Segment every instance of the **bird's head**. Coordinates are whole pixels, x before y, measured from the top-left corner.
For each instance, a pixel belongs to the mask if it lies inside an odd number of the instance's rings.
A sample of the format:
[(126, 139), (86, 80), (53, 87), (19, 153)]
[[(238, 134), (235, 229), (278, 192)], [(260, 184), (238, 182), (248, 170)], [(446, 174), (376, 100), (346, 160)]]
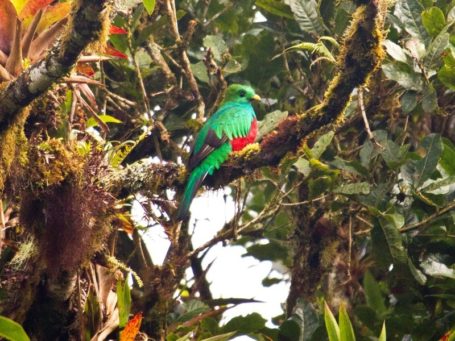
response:
[(261, 99), (255, 92), (253, 88), (249, 86), (240, 84), (233, 84), (227, 87), (224, 102), (236, 102), (245, 103)]

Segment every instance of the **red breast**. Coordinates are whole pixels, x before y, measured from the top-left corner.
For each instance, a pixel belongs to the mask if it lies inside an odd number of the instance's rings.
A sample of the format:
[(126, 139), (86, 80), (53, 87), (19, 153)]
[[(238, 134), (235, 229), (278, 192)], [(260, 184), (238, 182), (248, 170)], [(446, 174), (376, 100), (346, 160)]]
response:
[(239, 151), (249, 144), (254, 143), (255, 140), (258, 132), (258, 127), (257, 120), (256, 118), (252, 121), (251, 126), (248, 135), (245, 137), (240, 137), (232, 139), (231, 142), (232, 150), (235, 151)]

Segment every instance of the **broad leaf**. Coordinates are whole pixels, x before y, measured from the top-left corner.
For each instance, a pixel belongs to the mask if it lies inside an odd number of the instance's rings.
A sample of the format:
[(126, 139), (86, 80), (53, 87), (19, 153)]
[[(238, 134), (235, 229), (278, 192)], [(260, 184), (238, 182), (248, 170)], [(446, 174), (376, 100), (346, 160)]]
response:
[(335, 135), (333, 131), (331, 131), (321, 136), (316, 142), (311, 149), (311, 157), (319, 160), (322, 155), (330, 145), (334, 136)]
[(412, 36), (418, 38), (423, 42), (427, 41), (429, 40), (429, 36), (423, 25), (421, 17), (421, 13), (423, 12), (423, 7), (418, 0), (402, 0), (397, 2), (394, 13), (397, 18), (400, 19), (404, 29)]
[(210, 48), (213, 54), (215, 59), (220, 61), (222, 59), (222, 55), (229, 50), (225, 42), (221, 36), (215, 35), (208, 35), (203, 39), (203, 43), (206, 48)]
[(384, 303), (384, 298), (381, 292), (380, 286), (369, 271), (364, 274), (363, 285), (365, 293), (365, 297), (368, 305), (373, 309), (381, 316), (386, 313), (386, 307)]
[(445, 18), (444, 14), (440, 8), (436, 7), (430, 7), (421, 13), (422, 18), (422, 22), (425, 28), (430, 35), (434, 37), (438, 35), (445, 26), (446, 25)]
[(446, 48), (449, 46), (449, 39), (450, 35), (445, 30), (433, 39), (428, 48), (426, 54), (424, 58), (424, 62), (425, 66), (429, 68), (433, 68), (437, 66), (441, 61), (441, 56)]
[(438, 77), (441, 82), (447, 87), (450, 89), (455, 90), (455, 58), (452, 53), (448, 53), (443, 59), (444, 63), (440, 70), (438, 72)]
[(415, 162), (415, 176), (414, 174), (415, 186), (417, 187), (421, 186), (432, 174), (435, 170), (442, 153), (443, 148), (442, 143), (441, 136), (437, 134), (431, 134), (424, 138), (421, 145), (426, 149), (426, 154), (424, 158)]
[(117, 303), (119, 311), (119, 327), (123, 327), (127, 324), (131, 308), (131, 297), (130, 288), (126, 280), (124, 281), (117, 281), (117, 295), (118, 299)]
[(348, 195), (361, 194), (366, 194), (370, 193), (370, 184), (367, 182), (361, 182), (357, 183), (343, 184), (334, 189), (334, 193), (344, 194)]
[(408, 62), (408, 58), (406, 54), (403, 49), (399, 45), (395, 43), (390, 40), (385, 40), (383, 43), (386, 49), (386, 52), (395, 60), (400, 62), (407, 63)]
[(288, 6), (280, 1), (276, 0), (256, 0), (255, 3), (258, 7), (272, 14), (289, 19), (293, 19), (294, 18), (290, 9), (289, 6)]
[(387, 78), (395, 81), (403, 87), (403, 88), (411, 90), (421, 90), (423, 85), (423, 81), (421, 75), (415, 72), (411, 66), (407, 64), (396, 62), (398, 63), (390, 63), (382, 65), (382, 69)]
[[(372, 231), (373, 242), (376, 249), (376, 253), (377, 257), (380, 257), (379, 261), (384, 262), (392, 261), (395, 263), (406, 264), (407, 255), (403, 245), (402, 235), (399, 230), (404, 225), (404, 217), (396, 213), (394, 214), (386, 214), (379, 217), (378, 216), (379, 226), (375, 225)], [(391, 259), (387, 259), (388, 256)]]
[(227, 333), (225, 332), (230, 332), (235, 331), (239, 333), (245, 334), (257, 332), (265, 327), (266, 320), (258, 313), (253, 313), (245, 316), (240, 316), (232, 318), (226, 325), (221, 328), (222, 332)]
[(6, 317), (2, 316), (0, 316), (0, 336), (8, 340), (13, 341), (29, 341), (30, 339), (26, 333), (21, 325), (14, 321)]
[(432, 256), (430, 256), (421, 263), (420, 265), (425, 273), (426, 274), (433, 277), (442, 278), (447, 277), (445, 278), (455, 279), (455, 269), (451, 268), (450, 268), (445, 264), (439, 261), (436, 257)]
[(455, 147), (451, 141), (445, 138), (444, 137), (442, 141), (443, 143), (443, 149), (442, 154), (440, 160), (440, 164), (445, 171), (446, 172), (450, 175), (455, 175)]
[(318, 36), (324, 35), (324, 32), (327, 30), (325, 26), (319, 13), (318, 3), (314, 0), (307, 0), (303, 1), (297, 0), (283, 0), (291, 9), (294, 15), (294, 17), (301, 29), (305, 32)]
[(156, 0), (143, 0), (143, 3), (146, 10), (149, 15), (151, 15), (153, 12), (155, 8), (156, 2)]

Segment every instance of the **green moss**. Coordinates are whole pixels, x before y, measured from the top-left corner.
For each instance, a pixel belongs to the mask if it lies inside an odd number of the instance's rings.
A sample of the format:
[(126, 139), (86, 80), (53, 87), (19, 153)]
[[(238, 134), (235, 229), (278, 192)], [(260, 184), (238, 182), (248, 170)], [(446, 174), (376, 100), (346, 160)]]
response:
[(29, 156), (28, 179), (31, 188), (42, 188), (47, 187), (61, 183), (66, 179), (70, 177), (76, 179), (82, 174), (85, 163), (84, 159), (79, 155), (76, 149), (64, 144), (62, 140), (52, 138), (37, 145), (30, 149)]
[(0, 191), (1, 192), (3, 191), (5, 183), (10, 173), (11, 167), (14, 162), (17, 161), (19, 165), (24, 166), (27, 164), (27, 140), (23, 130), (25, 122), (29, 114), (29, 108), (24, 108), (21, 113), (17, 115), (15, 119), (4, 131), (0, 132)]

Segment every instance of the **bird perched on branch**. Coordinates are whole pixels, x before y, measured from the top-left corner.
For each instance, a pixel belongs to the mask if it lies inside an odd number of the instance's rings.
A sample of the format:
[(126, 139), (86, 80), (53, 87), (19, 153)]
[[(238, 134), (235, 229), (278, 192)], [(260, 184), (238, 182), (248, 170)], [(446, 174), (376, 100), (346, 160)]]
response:
[(258, 128), (256, 116), (251, 101), (261, 99), (250, 86), (238, 84), (232, 84), (227, 88), (224, 99), (217, 111), (209, 118), (200, 131), (193, 146), (187, 166), (188, 171), (191, 172), (188, 178), (185, 189), (177, 214), (177, 219), (181, 220), (188, 216), (191, 203), (196, 193), (207, 175), (211, 175), (228, 159), (229, 155), (232, 151), (239, 151), (249, 144), (253, 143), (257, 137)]

